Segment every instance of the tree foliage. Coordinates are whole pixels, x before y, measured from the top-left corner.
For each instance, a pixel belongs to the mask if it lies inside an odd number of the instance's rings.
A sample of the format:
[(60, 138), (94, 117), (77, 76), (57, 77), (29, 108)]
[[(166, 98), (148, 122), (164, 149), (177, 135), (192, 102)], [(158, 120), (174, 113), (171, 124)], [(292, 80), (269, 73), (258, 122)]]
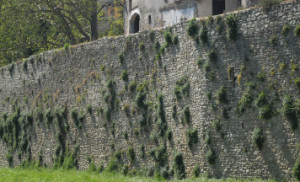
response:
[[(0, 67), (21, 58), (27, 57), (33, 54), (47, 50), (61, 47), (67, 43), (74, 44), (95, 40), (100, 37), (108, 35), (112, 36), (123, 34), (123, 22), (122, 9), (124, 1), (122, 0), (113, 0), (109, 1), (99, 0), (0, 0)], [(106, 17), (108, 7), (112, 7), (117, 11), (119, 16), (114, 16), (110, 19)], [(104, 22), (108, 22), (108, 27), (106, 32), (100, 32), (99, 28)]]

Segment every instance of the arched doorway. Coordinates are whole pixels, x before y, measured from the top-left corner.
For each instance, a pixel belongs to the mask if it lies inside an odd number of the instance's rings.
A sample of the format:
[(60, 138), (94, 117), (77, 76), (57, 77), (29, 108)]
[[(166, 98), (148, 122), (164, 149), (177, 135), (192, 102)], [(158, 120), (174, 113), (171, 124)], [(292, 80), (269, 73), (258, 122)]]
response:
[(140, 15), (136, 13), (133, 15), (132, 16), (130, 20), (130, 31), (128, 32), (133, 33), (138, 33), (140, 30)]
[(216, 15), (224, 13), (225, 9), (225, 0), (213, 0), (213, 15)]

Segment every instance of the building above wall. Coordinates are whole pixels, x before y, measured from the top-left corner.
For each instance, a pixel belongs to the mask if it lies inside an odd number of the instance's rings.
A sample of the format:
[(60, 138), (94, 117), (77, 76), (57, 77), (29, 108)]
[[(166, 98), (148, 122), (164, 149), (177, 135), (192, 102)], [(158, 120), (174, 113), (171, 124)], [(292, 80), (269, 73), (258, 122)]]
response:
[(198, 17), (215, 15), (236, 10), (240, 7), (248, 7), (257, 4), (258, 0), (196, 0), (131, 0), (126, 0), (126, 4), (124, 9), (125, 23), (125, 34), (130, 34), (135, 33), (146, 30), (157, 28), (170, 26), (180, 22), (183, 20), (195, 17)]

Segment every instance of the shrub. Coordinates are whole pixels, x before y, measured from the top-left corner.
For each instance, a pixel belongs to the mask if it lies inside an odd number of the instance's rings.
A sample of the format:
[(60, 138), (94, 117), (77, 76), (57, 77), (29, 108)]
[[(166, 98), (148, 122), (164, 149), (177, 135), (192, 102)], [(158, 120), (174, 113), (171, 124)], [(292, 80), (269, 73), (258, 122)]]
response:
[(271, 119), (274, 114), (272, 107), (270, 105), (266, 105), (264, 106), (259, 108), (259, 117), (265, 120)]
[(234, 68), (232, 67), (228, 67), (227, 69), (228, 79), (232, 79), (232, 77), (234, 74)]
[(123, 70), (121, 75), (121, 79), (125, 82), (129, 81), (128, 80), (128, 74), (126, 70)]
[(9, 164), (9, 167), (12, 167), (13, 165), (13, 158), (12, 151), (10, 151), (6, 154), (6, 158)]
[(155, 39), (155, 34), (153, 30), (151, 30), (148, 35), (149, 35), (150, 40), (153, 42)]
[(259, 150), (261, 150), (263, 146), (264, 141), (263, 132), (260, 128), (255, 128), (253, 132), (252, 133), (252, 139), (253, 143), (257, 146)]
[(284, 25), (281, 32), (283, 36), (285, 36), (286, 37), (291, 29), (292, 28), (288, 25)]
[(172, 36), (171, 32), (168, 31), (164, 33), (164, 37), (167, 44), (167, 46), (172, 44)]
[(92, 106), (93, 105), (89, 104), (87, 106), (87, 112), (90, 114), (92, 114), (93, 110)]
[(115, 83), (114, 80), (110, 79), (109, 79), (106, 84), (108, 90), (111, 92), (113, 91), (113, 87)]
[(141, 157), (144, 158), (145, 158), (145, 146), (142, 144), (140, 147)]
[(124, 136), (125, 140), (128, 140), (128, 133), (126, 132), (125, 131)]
[(77, 109), (73, 109), (71, 112), (71, 116), (73, 120), (76, 127), (79, 127), (80, 125), (78, 118), (78, 113)]
[(196, 144), (197, 144), (198, 140), (198, 133), (197, 129), (189, 129), (188, 132), (188, 144), (191, 149), (193, 145)]
[(140, 133), (140, 129), (139, 128), (135, 128), (133, 131), (133, 132), (137, 137)]
[(140, 108), (145, 109), (147, 108), (147, 105), (145, 99), (146, 101), (146, 93), (142, 92), (139, 92), (136, 97), (135, 100), (136, 105)]
[(148, 89), (148, 84), (149, 84), (147, 80), (144, 80), (143, 83), (138, 85), (137, 90), (138, 92), (142, 92)]
[(159, 118), (164, 123), (166, 122), (166, 118), (164, 108), (163, 96), (161, 93), (158, 97), (157, 113), (157, 114)]
[(197, 60), (197, 62), (196, 62), (198, 67), (201, 68), (201, 67), (204, 63), (205, 60), (200, 56), (199, 56)]
[(186, 174), (185, 173), (185, 168), (183, 160), (183, 156), (182, 153), (178, 152), (176, 153), (175, 154), (174, 159), (174, 163), (173, 168), (176, 175), (177, 179), (181, 179), (185, 178)]
[(200, 40), (201, 40), (203, 44), (207, 44), (208, 42), (208, 34), (207, 36), (208, 32), (207, 28), (208, 27), (204, 26), (200, 29)]
[(243, 113), (245, 111), (246, 107), (250, 107), (253, 100), (253, 99), (252, 95), (248, 92), (247, 92), (245, 93), (244, 93), (238, 103), (238, 109), (240, 113)]
[(184, 123), (189, 124), (191, 121), (191, 116), (190, 111), (188, 106), (184, 107), (184, 108), (182, 112), (182, 120)]
[(64, 47), (65, 51), (68, 51), (70, 46), (69, 43), (65, 43), (67, 44), (64, 44)]
[(168, 166), (166, 167), (162, 167), (164, 168), (160, 169), (160, 175), (159, 173), (160, 177), (161, 177), (166, 180), (170, 178), (170, 171), (168, 170)]
[(41, 122), (43, 121), (43, 112), (41, 108), (39, 107), (37, 107), (36, 110), (38, 120)]
[(298, 121), (296, 107), (294, 103), (294, 101), (291, 96), (287, 95), (285, 95), (283, 100), (283, 104), (281, 105), (283, 105), (282, 110), (283, 114), (285, 117), (290, 123), (293, 130), (295, 130), (298, 126)]
[(217, 119), (213, 121), (213, 127), (218, 133), (221, 129), (221, 124), (219, 119)]
[(130, 105), (126, 104), (124, 104), (122, 109), (125, 113), (128, 118), (130, 115)]
[(181, 78), (176, 82), (176, 86), (174, 88), (174, 94), (177, 99), (181, 99), (183, 97), (181, 96), (189, 97), (190, 85), (189, 81), (187, 76), (185, 76)]
[(213, 49), (211, 49), (208, 54), (209, 61), (212, 62), (216, 62), (217, 60), (217, 55), (215, 50)]
[(135, 160), (135, 153), (133, 147), (129, 147), (127, 153), (129, 158), (131, 162)]
[(216, 157), (214, 151), (210, 149), (209, 149), (207, 153), (206, 154), (206, 161), (209, 163), (207, 164), (213, 165), (215, 162)]
[(174, 45), (178, 45), (179, 41), (178, 35), (177, 34), (172, 37), (172, 42)]
[(280, 66), (279, 71), (284, 71), (286, 69), (287, 65), (284, 63), (280, 63)]
[(297, 181), (300, 181), (300, 157), (298, 157), (293, 167), (293, 175)]
[(295, 27), (294, 34), (297, 38), (298, 37), (300, 36), (300, 25), (298, 25)]
[(258, 81), (264, 82), (265, 80), (265, 74), (266, 73), (262, 72), (258, 74), (257, 77)]
[(115, 159), (111, 159), (109, 162), (109, 163), (106, 169), (108, 172), (113, 172), (118, 171), (118, 167), (119, 168), (117, 163), (116, 163)]
[(28, 70), (28, 65), (27, 61), (24, 61), (23, 64), (23, 69), (26, 73)]
[(122, 169), (122, 173), (125, 177), (128, 173), (129, 169), (128, 165), (124, 165)]
[(52, 114), (51, 109), (47, 109), (45, 112), (45, 117), (47, 121), (47, 124), (51, 124), (53, 119), (53, 115)]
[(85, 121), (86, 116), (84, 112), (82, 111), (81, 111), (78, 117), (79, 122), (82, 123)]
[(296, 78), (295, 81), (294, 81), (298, 89), (300, 90), (300, 78)]
[(210, 62), (209, 61), (205, 61), (204, 65), (203, 66), (203, 70), (207, 72), (210, 71)]
[(198, 34), (199, 28), (198, 26), (195, 18), (193, 18), (193, 19), (189, 21), (187, 29), (187, 33), (190, 37), (195, 38), (196, 38), (196, 37)]
[(118, 55), (119, 61), (122, 65), (123, 64), (125, 59), (125, 55), (124, 52), (120, 52)]
[(134, 92), (136, 88), (136, 83), (137, 82), (133, 81), (129, 83), (129, 90), (132, 92)]
[(64, 160), (62, 164), (62, 168), (66, 170), (75, 169), (76, 167), (76, 162), (77, 162), (72, 153), (68, 152), (65, 154)]
[(170, 142), (172, 139), (172, 131), (170, 127), (169, 127), (166, 133), (166, 137)]
[(10, 74), (12, 77), (13, 72), (15, 68), (15, 63), (11, 63), (8, 68)]
[(211, 143), (211, 138), (209, 134), (208, 134), (205, 139), (205, 143), (208, 145), (212, 144)]
[(104, 111), (104, 117), (108, 123), (109, 122), (111, 121), (111, 110), (108, 108), (107, 107)]
[(194, 177), (198, 178), (200, 175), (201, 170), (200, 172), (200, 166), (198, 164), (194, 167), (193, 172)]
[(155, 41), (154, 48), (157, 52), (158, 50), (159, 52), (160, 47), (160, 43), (157, 41), (156, 43)]
[(145, 50), (145, 43), (144, 42), (140, 42), (139, 47), (140, 50), (143, 51)]
[(153, 130), (150, 135), (150, 140), (154, 142), (156, 145), (158, 143), (158, 139), (159, 135), (157, 131)]
[(166, 147), (163, 145), (161, 145), (155, 149), (155, 160), (159, 167), (163, 167), (166, 163), (167, 165), (168, 159), (168, 155)]
[(122, 155), (120, 151), (115, 151), (113, 155), (115, 159), (119, 160), (119, 162), (122, 158)]
[(157, 53), (155, 58), (157, 59), (155, 60), (161, 60), (161, 54), (159, 53)]
[(270, 39), (269, 38), (269, 43), (273, 45), (277, 45), (278, 39), (277, 35), (272, 35)]
[(164, 44), (164, 45), (160, 47), (159, 52), (160, 55), (164, 55), (165, 54), (165, 50), (167, 46), (167, 44)]
[(228, 15), (226, 18), (225, 22), (227, 26), (226, 34), (228, 39), (229, 40), (234, 40), (232, 41), (236, 40), (237, 36), (237, 16), (235, 15)]
[(172, 108), (172, 117), (174, 120), (177, 116), (177, 108), (175, 104)]
[(261, 92), (258, 96), (255, 102), (256, 106), (260, 108), (261, 107), (267, 105), (267, 100), (265, 92)]
[(102, 173), (104, 171), (104, 167), (102, 163), (100, 163), (98, 167), (96, 172), (98, 173)]
[(282, 0), (261, 0), (259, 4), (260, 8), (261, 6), (263, 10), (268, 10), (273, 6), (280, 3)]
[(227, 96), (226, 91), (224, 86), (223, 86), (217, 91), (216, 95), (217, 99), (220, 103), (226, 104), (227, 102)]

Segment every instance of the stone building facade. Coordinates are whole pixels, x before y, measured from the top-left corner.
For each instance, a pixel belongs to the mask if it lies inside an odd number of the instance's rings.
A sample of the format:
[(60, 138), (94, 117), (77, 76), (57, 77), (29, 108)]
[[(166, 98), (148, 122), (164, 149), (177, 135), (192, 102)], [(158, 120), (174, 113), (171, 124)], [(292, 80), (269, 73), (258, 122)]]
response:
[(125, 33), (127, 34), (136, 33), (140, 31), (156, 28), (170, 26), (180, 22), (185, 19), (196, 17), (215, 15), (233, 11), (240, 7), (246, 7), (255, 5), (257, 2), (257, 0), (126, 0), (126, 5), (124, 10), (125, 22)]

